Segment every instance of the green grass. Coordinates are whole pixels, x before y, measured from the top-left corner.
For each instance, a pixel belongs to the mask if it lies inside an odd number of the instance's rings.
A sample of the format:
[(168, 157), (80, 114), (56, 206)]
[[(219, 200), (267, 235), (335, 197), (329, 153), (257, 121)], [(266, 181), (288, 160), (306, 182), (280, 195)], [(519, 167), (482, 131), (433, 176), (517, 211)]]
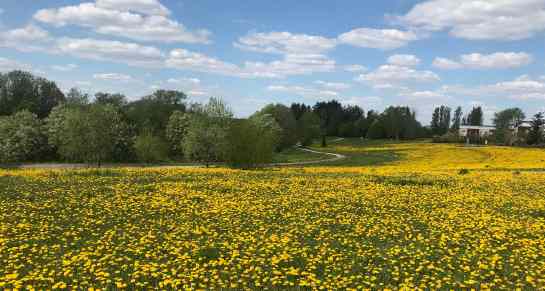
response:
[(287, 163), (302, 162), (319, 160), (326, 159), (330, 158), (330, 156), (324, 154), (320, 154), (308, 152), (295, 148), (290, 148), (274, 154), (273, 161), (275, 163)]

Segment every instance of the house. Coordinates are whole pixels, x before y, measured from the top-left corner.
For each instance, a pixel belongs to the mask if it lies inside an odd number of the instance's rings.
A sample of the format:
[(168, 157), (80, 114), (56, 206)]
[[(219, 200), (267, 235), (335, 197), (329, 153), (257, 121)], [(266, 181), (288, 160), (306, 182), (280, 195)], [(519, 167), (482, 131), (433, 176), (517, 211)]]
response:
[(461, 125), (459, 131), (459, 136), (468, 138), (473, 137), (473, 138), (480, 137), (486, 137), (490, 136), (494, 134), (496, 130), (496, 126), (481, 126), (465, 125)]
[(532, 126), (530, 121), (523, 121), (517, 126), (514, 125), (510, 128), (512, 129), (514, 134), (516, 135), (523, 134), (521, 135), (525, 135), (528, 133)]

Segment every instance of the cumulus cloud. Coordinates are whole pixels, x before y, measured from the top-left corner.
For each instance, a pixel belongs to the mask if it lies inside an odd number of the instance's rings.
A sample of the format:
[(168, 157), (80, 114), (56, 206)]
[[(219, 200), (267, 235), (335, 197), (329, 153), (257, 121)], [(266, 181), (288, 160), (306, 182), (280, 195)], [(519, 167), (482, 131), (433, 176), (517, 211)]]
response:
[(7, 72), (15, 70), (19, 70), (30, 71), (32, 70), (32, 66), (29, 64), (22, 63), (17, 61), (1, 57), (0, 58), (0, 72)]
[(0, 32), (0, 47), (6, 47), (13, 48), (18, 50), (27, 52), (38, 51), (42, 51), (47, 49), (52, 44), (53, 39), (48, 32), (37, 26), (32, 24), (30, 24), (24, 27)]
[(271, 85), (267, 87), (267, 91), (280, 92), (287, 93), (304, 97), (309, 98), (333, 98), (339, 96), (338, 92), (330, 90), (324, 90), (313, 88), (301, 86), (295, 86), (275, 85)]
[(483, 97), (502, 98), (516, 100), (545, 100), (545, 81), (537, 78), (532, 78), (527, 75), (522, 75), (513, 80), (494, 83), (494, 84), (483, 85), (475, 87), (455, 86), (444, 86), (443, 91), (449, 94), (464, 96)]
[(393, 87), (396, 85), (417, 82), (417, 83), (426, 82), (434, 82), (440, 80), (439, 76), (433, 72), (425, 70), (421, 71), (406, 67), (388, 64), (380, 66), (378, 69), (367, 74), (362, 74), (355, 79), (358, 81), (368, 83), (374, 87), (383, 89)]
[(478, 53), (467, 54), (460, 56), (459, 61), (456, 61), (444, 58), (436, 58), (433, 63), (433, 66), (443, 69), (459, 69), (463, 68), (474, 69), (503, 69), (521, 67), (530, 64), (533, 60), (532, 56), (523, 52), (515, 53), (517, 52), (498, 52), (491, 54), (485, 55)]
[(170, 43), (178, 42), (189, 43), (209, 43), (210, 32), (206, 30), (189, 31), (180, 23), (165, 16), (168, 10), (157, 1), (143, 0), (132, 1), (126, 0), (99, 0), (95, 3), (82, 3), (78, 5), (65, 7), (39, 10), (34, 15), (34, 20), (60, 27), (69, 25), (73, 25), (90, 28), (101, 34), (119, 36), (141, 41), (158, 41)]
[(387, 61), (390, 64), (400, 66), (404, 66), (408, 67), (417, 66), (421, 61), (419, 58), (413, 55), (401, 54), (397, 54), (389, 57)]
[(84, 39), (62, 38), (57, 43), (56, 49), (61, 53), (88, 59), (108, 61), (125, 63), (132, 66), (136, 66), (155, 67), (162, 66), (162, 62), (164, 57), (161, 51), (154, 47), (148, 46), (144, 46), (134, 43), (128, 43), (116, 41), (111, 41), (91, 39)]
[(395, 29), (382, 29), (362, 28), (358, 28), (342, 34), (337, 39), (342, 43), (360, 47), (371, 48), (375, 48), (385, 50), (389, 50), (399, 48), (405, 46), (410, 42), (418, 39), (417, 35), (411, 31), (403, 31)]
[(339, 82), (327, 82), (320, 80), (318, 80), (314, 82), (314, 83), (324, 88), (330, 89), (333, 90), (341, 90), (348, 89), (352, 86), (350, 84)]
[(343, 67), (344, 70), (350, 72), (362, 72), (367, 71), (367, 68), (364, 66), (355, 64), (353, 65), (347, 65)]
[(51, 66), (52, 69), (57, 71), (66, 72), (72, 71), (79, 67), (75, 64), (68, 64), (66, 65), (55, 65)]
[(128, 81), (132, 80), (132, 77), (129, 75), (117, 73), (103, 73), (99, 74), (94, 74), (93, 77), (94, 79), (106, 81)]
[(405, 15), (393, 18), (398, 22), (403, 23), (409, 27), (431, 31), (448, 30), (450, 34), (456, 37), (473, 40), (518, 40), (531, 37), (545, 30), (545, 1), (537, 0), (500, 1), (484, 0), (470, 0), (464, 1), (442, 0), (432, 0), (417, 4)]
[(234, 43), (235, 47), (245, 50), (265, 53), (288, 54), (313, 54), (328, 51), (336, 46), (336, 40), (320, 36), (315, 36), (303, 34), (293, 34), (289, 32), (271, 32), (267, 33), (252, 33), (240, 38), (237, 42)]

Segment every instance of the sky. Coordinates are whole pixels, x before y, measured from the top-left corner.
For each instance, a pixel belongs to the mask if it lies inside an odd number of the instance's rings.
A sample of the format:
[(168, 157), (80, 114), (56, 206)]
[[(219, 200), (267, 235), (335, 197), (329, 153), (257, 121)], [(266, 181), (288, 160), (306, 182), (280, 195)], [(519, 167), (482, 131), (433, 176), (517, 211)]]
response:
[(133, 101), (160, 88), (185, 91), (191, 102), (205, 102), (210, 97), (221, 97), (229, 104), (237, 116), (245, 117), (267, 104), (301, 102), (311, 105), (318, 101), (335, 99), (345, 104), (359, 105), (365, 110), (382, 110), (389, 105), (406, 105), (415, 109), (419, 120), (428, 125), (434, 107), (445, 104), (453, 108), (461, 105), (466, 112), (474, 106), (482, 106), (488, 123), (495, 112), (510, 107), (519, 106), (530, 116), (545, 109), (545, 0), (467, 0), (309, 1), (277, 0), (273, 1), (151, 0), (93, 0), (84, 1), (62, 0), (1, 0), (0, 5), (0, 72), (22, 69), (55, 81), (65, 91), (75, 86), (91, 94), (100, 91), (124, 94)]

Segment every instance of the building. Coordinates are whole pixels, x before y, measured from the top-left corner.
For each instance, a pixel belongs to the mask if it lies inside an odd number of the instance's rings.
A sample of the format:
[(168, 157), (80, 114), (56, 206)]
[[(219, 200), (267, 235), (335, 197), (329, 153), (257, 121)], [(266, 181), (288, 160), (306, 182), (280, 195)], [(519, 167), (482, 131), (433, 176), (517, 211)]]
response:
[(494, 134), (496, 130), (496, 126), (481, 126), (465, 125), (461, 125), (459, 131), (459, 136), (468, 138), (471, 137), (479, 137), (484, 138), (490, 136)]

